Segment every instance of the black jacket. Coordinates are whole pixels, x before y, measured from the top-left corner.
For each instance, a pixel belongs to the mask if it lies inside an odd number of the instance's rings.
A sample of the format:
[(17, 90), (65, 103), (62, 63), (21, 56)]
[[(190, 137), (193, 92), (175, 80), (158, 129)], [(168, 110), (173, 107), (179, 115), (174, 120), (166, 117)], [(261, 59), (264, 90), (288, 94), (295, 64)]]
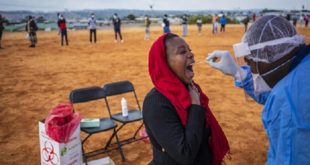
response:
[(186, 17), (182, 17), (182, 24), (185, 25), (186, 25), (188, 21)]
[(28, 21), (25, 27), (25, 30), (28, 32), (36, 32), (38, 29), (36, 22), (32, 19)]
[(205, 125), (204, 109), (198, 105), (193, 105), (188, 109), (189, 113), (186, 126), (183, 126), (176, 110), (169, 100), (155, 89), (152, 89), (145, 98), (143, 105), (143, 118), (146, 130), (149, 136), (153, 150), (153, 159), (150, 164), (163, 165), (206, 165), (211, 164), (211, 152), (209, 144), (210, 131)]
[(0, 18), (0, 31), (3, 31), (5, 29), (3, 24), (4, 20), (3, 18)]
[(117, 18), (113, 18), (112, 21), (113, 25), (115, 30), (119, 30), (121, 26), (121, 20), (118, 16)]
[(165, 27), (169, 27), (170, 25), (170, 23), (168, 19), (166, 17), (165, 19), (164, 17), (163, 22), (165, 26)]

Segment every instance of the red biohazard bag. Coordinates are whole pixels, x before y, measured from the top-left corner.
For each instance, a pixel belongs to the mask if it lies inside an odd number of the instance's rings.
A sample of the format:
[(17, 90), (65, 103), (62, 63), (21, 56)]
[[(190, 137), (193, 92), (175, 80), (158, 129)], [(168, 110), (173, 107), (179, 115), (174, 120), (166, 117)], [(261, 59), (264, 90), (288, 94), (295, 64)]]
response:
[(68, 142), (70, 137), (78, 126), (81, 120), (81, 117), (79, 113), (75, 112), (73, 112), (73, 105), (70, 103), (60, 103), (60, 104), (51, 110), (49, 114), (45, 120), (45, 126), (47, 135), (54, 140), (60, 143), (66, 143)]
[(144, 141), (146, 143), (150, 143), (150, 140), (147, 133), (145, 128), (142, 128), (139, 132), (140, 138), (144, 138), (141, 140)]

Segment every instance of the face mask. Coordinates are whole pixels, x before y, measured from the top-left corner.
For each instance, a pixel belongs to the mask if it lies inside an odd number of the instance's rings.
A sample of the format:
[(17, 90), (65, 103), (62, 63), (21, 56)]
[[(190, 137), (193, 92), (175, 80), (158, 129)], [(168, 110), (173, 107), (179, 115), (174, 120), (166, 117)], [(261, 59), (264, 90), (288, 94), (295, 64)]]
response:
[(253, 73), (252, 75), (253, 77), (254, 91), (258, 93), (261, 93), (271, 91), (271, 88), (269, 86), (261, 76), (260, 74), (255, 74)]

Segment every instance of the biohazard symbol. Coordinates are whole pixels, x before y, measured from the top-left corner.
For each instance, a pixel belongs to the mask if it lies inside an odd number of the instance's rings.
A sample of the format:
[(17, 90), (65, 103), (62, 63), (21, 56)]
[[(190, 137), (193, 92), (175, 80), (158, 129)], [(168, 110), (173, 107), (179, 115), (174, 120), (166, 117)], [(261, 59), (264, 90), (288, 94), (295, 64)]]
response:
[(46, 141), (44, 144), (44, 148), (42, 150), (43, 159), (47, 162), (49, 163), (49, 161), (52, 165), (56, 165), (59, 161), (59, 158), (55, 152), (54, 153), (54, 148), (51, 142)]

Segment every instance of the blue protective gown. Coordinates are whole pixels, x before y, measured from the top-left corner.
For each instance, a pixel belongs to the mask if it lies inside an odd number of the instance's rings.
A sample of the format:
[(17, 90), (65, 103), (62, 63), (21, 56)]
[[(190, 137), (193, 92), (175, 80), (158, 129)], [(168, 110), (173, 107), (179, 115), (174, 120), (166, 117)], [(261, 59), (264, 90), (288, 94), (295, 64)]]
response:
[(262, 114), (262, 119), (269, 141), (269, 148), (266, 165), (310, 165), (310, 54), (309, 54), (299, 61), (297, 65), (290, 72), (290, 73), (277, 83), (270, 92), (260, 93), (255, 93), (254, 91), (252, 78), (249, 67), (241, 67), (249, 72), (243, 84), (239, 82), (235, 82), (236, 86), (243, 87), (247, 94), (259, 103), (265, 105)]

